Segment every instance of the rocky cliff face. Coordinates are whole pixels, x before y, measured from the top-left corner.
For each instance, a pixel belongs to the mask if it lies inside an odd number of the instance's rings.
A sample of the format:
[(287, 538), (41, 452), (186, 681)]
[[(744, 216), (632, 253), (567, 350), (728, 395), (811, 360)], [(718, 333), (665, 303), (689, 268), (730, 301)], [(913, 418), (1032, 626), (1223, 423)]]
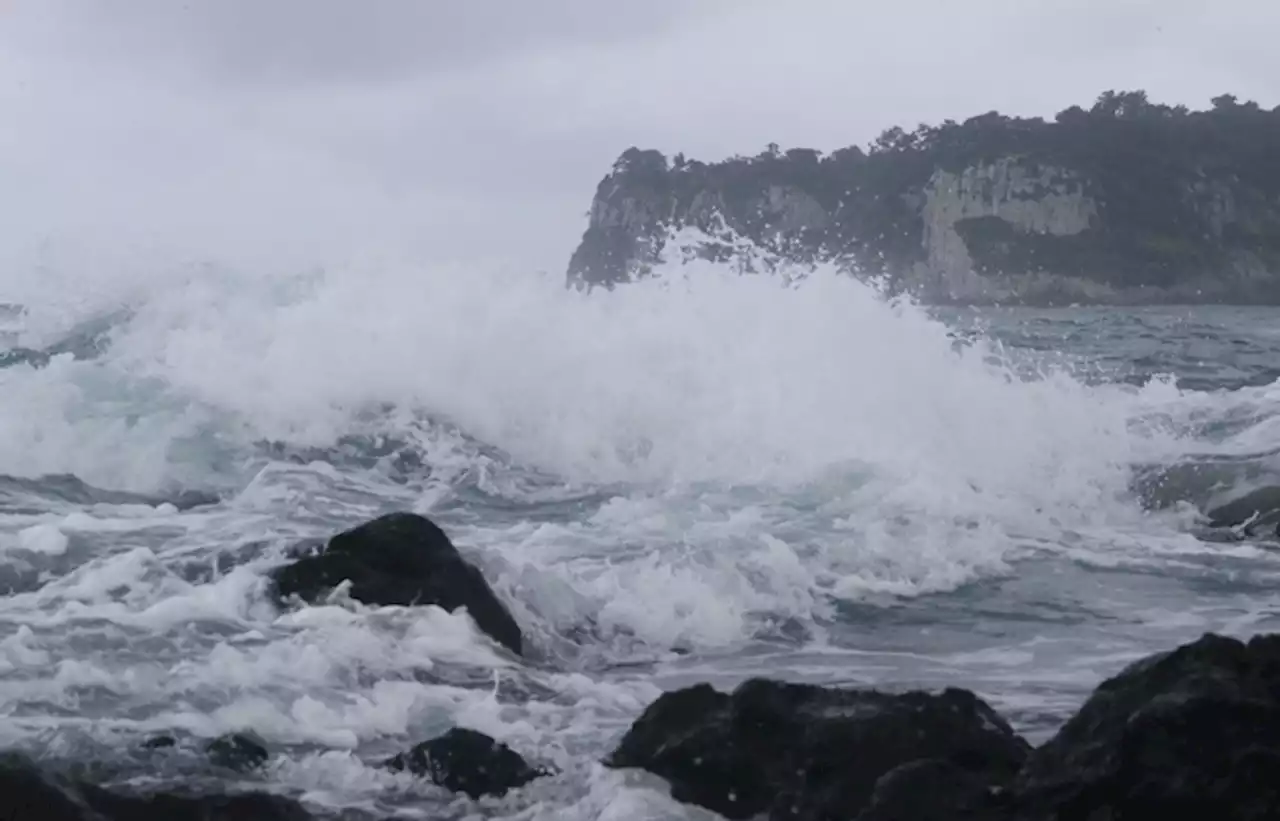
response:
[[(731, 260), (745, 270), (828, 262), (856, 274), (877, 277), (930, 302), (1007, 303), (1280, 302), (1280, 109), (1267, 111), (1227, 96), (1216, 98), (1212, 109), (1201, 112), (1150, 104), (1142, 92), (1107, 93), (1089, 110), (1070, 108), (1052, 122), (1007, 118), (995, 113), (911, 132), (891, 128), (867, 151), (854, 147), (823, 156), (812, 150), (770, 147), (759, 156), (708, 164), (633, 148), (624, 152), (597, 190), (586, 234), (570, 262), (568, 279), (575, 285), (611, 285), (641, 276), (681, 252)], [(674, 246), (672, 232), (693, 228), (701, 237), (694, 248)]]
[(972, 232), (986, 224), (1016, 241), (1018, 235), (1076, 236), (1090, 229), (1098, 219), (1098, 203), (1086, 193), (1086, 182), (1072, 170), (1054, 166), (1037, 166), (1006, 156), (994, 162), (973, 165), (957, 173), (939, 169), (925, 187), (922, 209), (922, 260), (915, 272), (921, 290), (954, 298), (995, 297), (998, 286), (977, 272), (984, 268), (984, 258)]

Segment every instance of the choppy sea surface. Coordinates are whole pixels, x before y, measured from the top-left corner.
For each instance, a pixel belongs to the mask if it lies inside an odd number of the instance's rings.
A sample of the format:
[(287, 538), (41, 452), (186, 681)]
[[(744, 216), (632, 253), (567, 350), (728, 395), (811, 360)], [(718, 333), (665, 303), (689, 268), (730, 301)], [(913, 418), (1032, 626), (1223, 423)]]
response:
[[(689, 271), (606, 292), (566, 292), (558, 278), (381, 273), (268, 279), (204, 270), (115, 300), (29, 288), (0, 319), (0, 747), (100, 765), (113, 778), (162, 782), (194, 778), (199, 762), (141, 755), (139, 742), (159, 731), (200, 738), (251, 728), (273, 746), (267, 772), (244, 779), (299, 796), (314, 810), (425, 818), (613, 819), (702, 817), (666, 798), (661, 783), (595, 764), (660, 690), (706, 680), (727, 688), (748, 675), (894, 688), (963, 685), (986, 697), (1035, 742), (1052, 732), (1100, 680), (1136, 657), (1212, 631), (1241, 635), (1280, 628), (1280, 556), (1270, 535), (1208, 539), (1202, 511), (1249, 490), (1280, 483), (1280, 311), (1242, 308), (935, 310), (884, 300), (865, 284), (829, 274), (789, 287), (696, 262)], [(266, 597), (266, 574), (297, 541), (325, 537), (388, 510), (416, 510), (437, 520), (510, 605), (534, 649), (517, 662), (477, 633), (465, 616), (427, 608), (371, 608), (345, 601), (280, 613)], [(475, 802), (376, 766), (384, 758), (457, 724), (484, 731), (561, 773), (499, 798)]]

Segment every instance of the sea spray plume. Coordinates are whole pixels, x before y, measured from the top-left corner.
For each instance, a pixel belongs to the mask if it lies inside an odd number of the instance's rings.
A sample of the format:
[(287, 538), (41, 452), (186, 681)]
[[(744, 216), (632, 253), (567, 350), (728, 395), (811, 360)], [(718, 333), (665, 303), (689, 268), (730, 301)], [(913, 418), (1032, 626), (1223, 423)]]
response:
[(76, 360), (93, 359), (102, 354), (111, 343), (111, 335), (120, 326), (128, 321), (132, 313), (129, 308), (119, 308), (92, 315), (88, 318), (77, 322), (72, 328), (57, 335), (54, 341), (36, 348), (19, 345), (0, 352), (0, 369), (25, 364), (38, 368), (46, 366), (53, 357), (67, 355)]
[[(636, 252), (637, 262), (631, 276), (638, 279), (659, 276), (670, 280), (688, 275), (688, 266), (698, 261), (716, 263), (740, 274), (766, 274), (777, 278), (786, 285), (802, 281), (816, 271), (833, 269), (857, 277), (879, 293), (890, 294), (894, 289), (894, 280), (885, 273), (866, 270), (852, 255), (830, 254), (821, 262), (811, 254), (803, 253), (795, 237), (789, 237), (779, 229), (768, 235), (754, 239), (731, 226), (720, 209), (713, 205), (689, 221), (676, 221), (661, 227), (655, 233), (637, 238), (643, 249)], [(585, 278), (569, 277), (566, 286), (588, 291), (597, 285), (613, 288), (613, 281), (595, 282)]]
[[(514, 271), (384, 266), (332, 270), (290, 289), (267, 277), (192, 276), (153, 290), (102, 357), (34, 371), (9, 368), (0, 421), (24, 435), (1, 445), (19, 473), (73, 473), (96, 485), (144, 491), (195, 475), (185, 486), (217, 486), (240, 459), (262, 464), (262, 441), (288, 442), (290, 453), (323, 453), (351, 435), (403, 432), (420, 413), (456, 426), (457, 436), (431, 424), (417, 443), (433, 502), (460, 492), (473, 503), (581, 497), (574, 524), (548, 525), (543, 536), (482, 529), (467, 536), (495, 554), (540, 567), (581, 550), (584, 557), (564, 569), (581, 601), (556, 624), (592, 619), (603, 636), (628, 633), (649, 646), (714, 646), (790, 623), (809, 625), (830, 615), (831, 601), (889, 593), (911, 596), (1010, 571), (1009, 561), (1070, 531), (1131, 526), (1142, 510), (1127, 500), (1130, 463), (1163, 453), (1167, 442), (1129, 427), (1144, 392), (1113, 386), (1088, 387), (1060, 370), (1026, 378), (1010, 370), (982, 338), (958, 349), (950, 329), (906, 298), (894, 300), (827, 264), (788, 286), (777, 276), (742, 276), (725, 263), (695, 258), (613, 291), (567, 292), (560, 281)], [(319, 493), (367, 493), (354, 461), (338, 467), (274, 464), (245, 491), (247, 501), (281, 483)], [(687, 552), (672, 556), (672, 528), (690, 535)], [(592, 570), (601, 539), (617, 554)], [(138, 410), (129, 427), (113, 422), (121, 406)], [(496, 482), (501, 493), (472, 493)], [(655, 609), (656, 588), (668, 597)]]
[(892, 294), (894, 281), (887, 273), (867, 270), (852, 255), (826, 254), (821, 258), (804, 250), (800, 242), (778, 228), (755, 239), (732, 227), (719, 208), (713, 208), (706, 216), (693, 223), (683, 223), (665, 228), (654, 256), (658, 264), (685, 265), (698, 259), (720, 263), (741, 274), (766, 274), (777, 278), (786, 285), (802, 282), (809, 276), (820, 271), (837, 271), (857, 278), (878, 293), (888, 295)]
[[(771, 277), (739, 277), (731, 266), (695, 257), (679, 265), (663, 265), (644, 281), (614, 292), (566, 293), (548, 277), (401, 269), (329, 272), (300, 293), (283, 296), (266, 281), (195, 279), (157, 290), (117, 338), (118, 354), (102, 364), (165, 384), (175, 395), (244, 419), (258, 436), (311, 444), (332, 444), (369, 401), (428, 410), (522, 461), (583, 481), (752, 479), (803, 481), (838, 463), (879, 464), (906, 475), (967, 476), (989, 492), (1006, 484), (1017, 495), (1035, 484), (1013, 478), (1028, 469), (1071, 474), (1070, 465), (1092, 461), (1103, 471), (1085, 484), (1122, 469), (1135, 443), (1125, 431), (1126, 400), (1109, 389), (1086, 389), (1063, 374), (1024, 382), (985, 360), (991, 350), (979, 342), (957, 352), (947, 329), (906, 300), (886, 302), (876, 290), (827, 266), (815, 266), (790, 288)], [(1085, 448), (1076, 438), (1102, 437), (1105, 444)], [(1068, 505), (1073, 490), (1058, 484)]]

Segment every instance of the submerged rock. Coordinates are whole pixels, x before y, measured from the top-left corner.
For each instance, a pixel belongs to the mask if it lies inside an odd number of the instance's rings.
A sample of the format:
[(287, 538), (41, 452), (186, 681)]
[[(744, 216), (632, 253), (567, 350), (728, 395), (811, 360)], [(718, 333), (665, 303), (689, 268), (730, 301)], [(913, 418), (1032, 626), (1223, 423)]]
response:
[(166, 494), (148, 494), (102, 488), (91, 485), (73, 474), (46, 474), (35, 478), (0, 475), (0, 498), (29, 496), (38, 498), (53, 499), (78, 505), (145, 505), (155, 507), (165, 504), (172, 504), (177, 510), (184, 511), (217, 504), (222, 500), (215, 492), (195, 489), (179, 490)]
[(254, 769), (265, 763), (269, 757), (268, 751), (262, 742), (253, 735), (240, 733), (222, 735), (208, 743), (205, 749), (211, 762), (217, 766), (242, 772)]
[(456, 792), (462, 792), (475, 799), (485, 795), (500, 795), (549, 773), (532, 767), (514, 750), (482, 733), (464, 728), (454, 728), (443, 735), (418, 745), (386, 762), (389, 768), (430, 777), (434, 783)]
[[(753, 678), (728, 695), (702, 684), (663, 695), (636, 721), (606, 763), (613, 767), (638, 767), (668, 779), (675, 799), (701, 806), (733, 819), (746, 819), (767, 811), (771, 819), (855, 818), (888, 789), (880, 780), (906, 763), (938, 760), (964, 777), (929, 780), (938, 789), (919, 796), (924, 817), (939, 817), (1014, 776), (1031, 749), (991, 707), (969, 691), (948, 689), (939, 694), (920, 692), (890, 694), (867, 690), (834, 689)], [(897, 798), (881, 796), (879, 804), (901, 803)]]
[[(209, 763), (219, 768), (241, 772), (247, 772), (262, 766), (270, 757), (269, 752), (261, 739), (252, 733), (229, 733), (210, 740), (203, 745), (202, 750)], [(160, 734), (149, 737), (139, 744), (141, 750), (154, 755), (166, 755), (178, 750), (180, 746), (177, 738), (170, 734)]]
[(168, 792), (133, 794), (58, 777), (19, 755), (0, 758), (0, 820), (11, 821), (307, 821), (312, 817), (301, 805), (291, 799), (259, 792), (187, 794)]
[(370, 605), (437, 605), (448, 611), (465, 608), (480, 630), (516, 654), (522, 654), (523, 638), (518, 624), (475, 566), (465, 561), (443, 531), (427, 518), (416, 514), (391, 513), (334, 536), (326, 546), (301, 557), (274, 572), (275, 589), (280, 597), (297, 596), (312, 603), (346, 580), (351, 582), (350, 597)]
[(1223, 503), (1209, 510), (1207, 514), (1210, 528), (1235, 528), (1245, 526), (1252, 534), (1265, 532), (1269, 535), (1275, 535), (1280, 524), (1280, 486), (1266, 486), (1252, 491), (1240, 497)]
[(1212, 818), (1216, 821), (1257, 821), (1280, 818), (1280, 635), (1258, 636), (1247, 642), (1209, 634), (1172, 652), (1146, 657), (1100, 685), (1073, 718), (1050, 740), (1034, 752), (1014, 784), (1019, 819), (1139, 819), (1169, 817)]

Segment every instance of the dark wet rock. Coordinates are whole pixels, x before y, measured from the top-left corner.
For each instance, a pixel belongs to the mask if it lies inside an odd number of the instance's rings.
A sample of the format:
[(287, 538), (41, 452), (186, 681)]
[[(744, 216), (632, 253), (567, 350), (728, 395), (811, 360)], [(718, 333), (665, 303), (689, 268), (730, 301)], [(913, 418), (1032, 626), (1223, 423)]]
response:
[[(206, 742), (202, 748), (205, 758), (216, 767), (237, 772), (246, 772), (256, 769), (266, 763), (270, 756), (269, 752), (263, 741), (254, 733), (228, 733)], [(171, 734), (159, 734), (146, 739), (139, 745), (142, 750), (153, 753), (164, 753), (179, 749), (178, 740)]]
[(306, 601), (316, 602), (343, 581), (351, 581), (350, 597), (370, 605), (437, 605), (448, 611), (465, 608), (480, 630), (518, 655), (522, 652), (523, 638), (518, 624), (475, 566), (465, 561), (443, 531), (426, 517), (408, 513), (391, 513), (334, 536), (323, 549), (311, 552), (274, 572), (275, 588), (280, 597), (296, 595)]
[(166, 496), (154, 497), (154, 503), (159, 504), (167, 503), (173, 505), (178, 511), (186, 511), (201, 507), (216, 505), (222, 501), (220, 495), (215, 492), (195, 489), (188, 489), (179, 491), (171, 495)]
[(613, 767), (639, 767), (669, 780), (675, 799), (702, 806), (732, 819), (745, 819), (767, 811), (771, 819), (853, 818), (868, 808), (883, 776), (904, 764), (936, 758), (970, 773), (984, 786), (1002, 783), (1014, 775), (1031, 749), (992, 708), (969, 691), (948, 689), (938, 694), (919, 692), (891, 694), (867, 690), (834, 689), (753, 678), (726, 695), (704, 684), (664, 694), (636, 721), (606, 763)]
[(1256, 489), (1237, 498), (1218, 505), (1210, 509), (1207, 514), (1210, 526), (1217, 528), (1233, 528), (1247, 525), (1251, 532), (1267, 532), (1274, 535), (1280, 519), (1280, 487), (1268, 486)]
[(1014, 783), (1019, 819), (1045, 821), (1060, 819), (1100, 819), (1211, 818), (1215, 821), (1257, 821), (1280, 818), (1280, 635), (1258, 636), (1247, 642), (1210, 634), (1173, 651), (1145, 658), (1100, 685), (1079, 711), (1052, 739), (1035, 751)]
[(1003, 790), (995, 789), (985, 776), (944, 759), (923, 759), (899, 766), (878, 779), (864, 811), (856, 817), (856, 821), (1001, 821), (1008, 817), (1007, 798)]
[(1202, 508), (1221, 488), (1235, 486), (1255, 475), (1259, 467), (1248, 462), (1228, 461), (1217, 459), (1188, 459), (1170, 463), (1140, 463), (1132, 465), (1130, 490), (1146, 510), (1163, 510), (1187, 501)]
[(780, 767), (780, 756), (771, 756), (768, 741), (762, 738), (748, 738), (735, 727), (731, 697), (704, 684), (664, 694), (650, 706), (632, 726), (606, 764), (613, 767), (638, 767), (665, 778), (671, 783), (671, 794), (677, 800), (706, 807), (730, 818), (748, 818), (769, 808), (778, 791), (770, 770)]
[(217, 766), (242, 772), (254, 769), (265, 763), (269, 757), (268, 751), (261, 740), (250, 734), (234, 733), (221, 736), (208, 743), (205, 749), (210, 761)]
[(182, 794), (172, 793), (134, 794), (76, 781), (48, 772), (29, 760), (18, 756), (5, 756), (0, 759), (0, 821), (308, 821), (312, 816), (297, 803), (287, 798), (261, 793), (219, 794)]
[[(292, 561), (307, 559), (323, 553), (329, 540), (321, 537), (312, 537), (298, 540), (287, 547), (284, 554)], [(241, 549), (245, 555), (251, 555), (259, 553), (271, 544), (268, 540), (247, 542)]]
[(150, 737), (143, 741), (141, 745), (143, 749), (152, 750), (175, 748), (177, 741), (172, 735), (162, 734)]
[(451, 790), (464, 793), (474, 799), (487, 795), (502, 795), (548, 773), (530, 766), (518, 753), (482, 733), (470, 729), (454, 728), (443, 735), (418, 745), (386, 762), (389, 768), (429, 777), (434, 783)]
[(311, 815), (296, 802), (285, 797), (259, 792), (228, 794), (183, 795), (168, 793), (145, 795), (131, 795), (87, 785), (82, 791), (88, 804), (108, 821), (310, 821)]
[(30, 762), (18, 756), (5, 755), (0, 757), (0, 821), (26, 821), (30, 819), (44, 821), (97, 821), (92, 812), (79, 796), (70, 791), (61, 781), (43, 772)]

